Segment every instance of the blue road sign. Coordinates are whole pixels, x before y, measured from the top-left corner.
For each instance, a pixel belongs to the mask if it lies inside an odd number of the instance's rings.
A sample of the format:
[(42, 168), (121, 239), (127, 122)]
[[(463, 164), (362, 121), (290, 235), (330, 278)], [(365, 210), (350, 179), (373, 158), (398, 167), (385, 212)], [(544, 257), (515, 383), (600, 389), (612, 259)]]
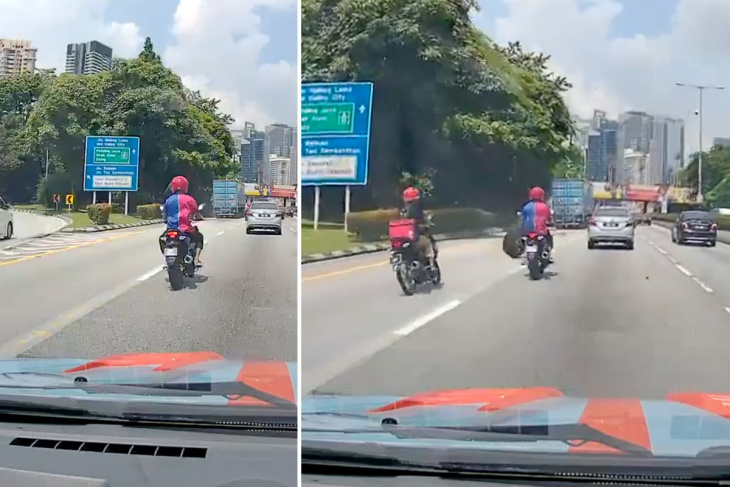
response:
[(87, 136), (86, 143), (84, 178), (84, 191), (138, 191), (139, 163), (140, 141), (139, 137), (115, 136)]
[(344, 185), (366, 185), (368, 177), (369, 152), (372, 110), (373, 84), (368, 82), (356, 83), (313, 83), (302, 84), (301, 146), (301, 161), (300, 165), (302, 184), (306, 186)]

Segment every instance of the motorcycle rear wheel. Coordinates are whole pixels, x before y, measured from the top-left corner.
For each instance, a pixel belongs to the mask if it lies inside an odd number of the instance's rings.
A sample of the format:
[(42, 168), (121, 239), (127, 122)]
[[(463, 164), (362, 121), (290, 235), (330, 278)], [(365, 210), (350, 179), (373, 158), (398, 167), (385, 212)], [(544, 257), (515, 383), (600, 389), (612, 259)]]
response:
[(543, 269), (539, 259), (536, 255), (534, 258), (528, 261), (528, 267), (530, 279), (535, 280), (539, 280), (543, 273)]
[(173, 291), (177, 291), (182, 289), (183, 285), (184, 275), (180, 265), (178, 264), (172, 266), (168, 266), (168, 276), (171, 287)]
[(401, 263), (398, 267), (396, 274), (397, 279), (400, 286), (406, 296), (411, 296), (415, 293), (416, 285), (415, 279), (413, 274), (405, 263)]

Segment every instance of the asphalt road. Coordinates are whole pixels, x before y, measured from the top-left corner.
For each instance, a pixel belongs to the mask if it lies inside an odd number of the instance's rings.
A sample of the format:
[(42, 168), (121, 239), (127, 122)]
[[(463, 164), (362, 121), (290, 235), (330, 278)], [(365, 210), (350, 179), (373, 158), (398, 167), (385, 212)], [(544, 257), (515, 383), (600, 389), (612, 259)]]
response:
[(16, 245), (20, 242), (33, 237), (51, 233), (61, 229), (65, 225), (64, 221), (58, 218), (50, 217), (24, 212), (13, 211), (14, 237), (8, 240), (0, 240), (0, 249), (2, 249)]
[(551, 386), (573, 396), (659, 398), (673, 391), (729, 392), (730, 359), (730, 247), (720, 243), (715, 249), (673, 245), (668, 230), (654, 226), (638, 230), (635, 250), (601, 249), (587, 250), (585, 231), (560, 232), (556, 237), (556, 261), (543, 281), (529, 281), (524, 267), (502, 254), (500, 238), (443, 243), (440, 257), (444, 280), (443, 287), (409, 297), (403, 296), (383, 254), (303, 267), (302, 342), (303, 392), (367, 395), (401, 395), (440, 389)]
[(23, 357), (72, 357), (95, 358), (114, 354), (158, 352), (213, 351), (229, 357), (249, 359), (297, 360), (297, 220), (287, 219), (282, 236), (270, 234), (246, 235), (244, 220), (207, 220), (199, 224), (207, 242), (202, 257), (204, 265), (193, 280), (187, 278), (185, 289), (174, 292), (170, 289), (157, 241), (163, 227), (154, 226), (99, 233), (93, 240), (0, 261), (0, 358)]

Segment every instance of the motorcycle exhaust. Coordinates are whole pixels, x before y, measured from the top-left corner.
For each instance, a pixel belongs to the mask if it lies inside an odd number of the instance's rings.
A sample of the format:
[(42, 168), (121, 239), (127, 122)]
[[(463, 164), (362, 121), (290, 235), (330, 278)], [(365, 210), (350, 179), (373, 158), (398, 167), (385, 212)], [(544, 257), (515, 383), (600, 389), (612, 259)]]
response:
[(549, 256), (549, 253), (547, 251), (543, 251), (541, 255), (541, 257), (543, 260), (547, 260)]
[(415, 261), (411, 263), (411, 267), (414, 271), (416, 269), (420, 266), (419, 262)]
[(186, 255), (184, 259), (184, 263), (187, 264), (189, 264), (193, 262), (193, 257), (189, 255)]

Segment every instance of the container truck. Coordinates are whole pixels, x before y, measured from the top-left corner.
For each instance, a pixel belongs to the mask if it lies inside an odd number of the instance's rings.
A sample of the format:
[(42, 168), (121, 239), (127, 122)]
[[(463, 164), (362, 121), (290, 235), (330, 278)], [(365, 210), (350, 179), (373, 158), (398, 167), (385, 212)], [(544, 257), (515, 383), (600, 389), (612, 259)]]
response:
[(213, 212), (215, 217), (238, 217), (242, 216), (245, 210), (246, 202), (245, 189), (244, 184), (237, 180), (213, 180)]
[(593, 202), (592, 192), (593, 188), (591, 183), (580, 179), (556, 179), (552, 181), (551, 190), (551, 208), (556, 228), (560, 229), (565, 228), (586, 228), (588, 220), (592, 212)]

